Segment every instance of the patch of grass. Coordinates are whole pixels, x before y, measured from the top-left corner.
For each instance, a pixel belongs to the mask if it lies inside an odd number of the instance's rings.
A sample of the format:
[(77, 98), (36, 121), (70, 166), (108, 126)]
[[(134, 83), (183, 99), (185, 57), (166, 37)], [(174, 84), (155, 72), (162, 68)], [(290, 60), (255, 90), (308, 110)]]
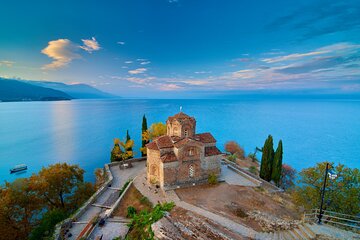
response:
[(120, 197), (122, 194), (130, 183), (131, 183), (132, 180), (130, 178), (123, 186), (120, 191), (119, 194)]
[(114, 212), (114, 216), (118, 216), (125, 217), (127, 216), (127, 209), (129, 206), (133, 206), (137, 211), (146, 210), (151, 210), (152, 208), (152, 203), (138, 191), (134, 185), (132, 185), (126, 193), (122, 199), (119, 205), (115, 211)]

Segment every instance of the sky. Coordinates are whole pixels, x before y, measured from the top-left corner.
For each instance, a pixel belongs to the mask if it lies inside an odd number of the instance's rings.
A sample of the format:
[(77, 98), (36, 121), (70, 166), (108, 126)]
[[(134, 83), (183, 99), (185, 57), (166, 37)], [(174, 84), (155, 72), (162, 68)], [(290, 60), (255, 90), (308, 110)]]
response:
[(0, 77), (64, 82), (68, 84), (85, 83), (107, 92), (125, 97), (186, 97), (220, 95), (243, 93), (277, 93), (360, 94), (360, 2), (356, 0), (339, 1), (319, 0), (290, 1), (286, 0), (258, 0), (254, 1), (234, 0), (157, 0), (55, 1), (4, 0), (1, 4), (0, 13)]

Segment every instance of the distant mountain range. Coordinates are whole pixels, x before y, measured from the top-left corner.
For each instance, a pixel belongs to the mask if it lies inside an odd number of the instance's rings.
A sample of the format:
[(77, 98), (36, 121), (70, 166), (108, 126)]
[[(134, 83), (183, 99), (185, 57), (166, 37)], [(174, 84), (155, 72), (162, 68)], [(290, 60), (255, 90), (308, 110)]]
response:
[(6, 102), (9, 101), (55, 101), (60, 100), (83, 99), (88, 99), (111, 98), (116, 96), (101, 91), (95, 88), (85, 84), (74, 84), (70, 85), (58, 82), (20, 80), (0, 78), (0, 101)]

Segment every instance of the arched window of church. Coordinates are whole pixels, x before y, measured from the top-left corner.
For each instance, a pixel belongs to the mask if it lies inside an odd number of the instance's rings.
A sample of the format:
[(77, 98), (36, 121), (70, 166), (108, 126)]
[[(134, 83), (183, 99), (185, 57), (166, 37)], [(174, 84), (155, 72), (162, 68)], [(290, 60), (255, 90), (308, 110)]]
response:
[(194, 148), (190, 148), (188, 154), (189, 152), (189, 156), (193, 156), (195, 153), (195, 152)]
[(195, 170), (193, 165), (190, 165), (189, 168), (189, 177), (192, 178), (195, 176)]

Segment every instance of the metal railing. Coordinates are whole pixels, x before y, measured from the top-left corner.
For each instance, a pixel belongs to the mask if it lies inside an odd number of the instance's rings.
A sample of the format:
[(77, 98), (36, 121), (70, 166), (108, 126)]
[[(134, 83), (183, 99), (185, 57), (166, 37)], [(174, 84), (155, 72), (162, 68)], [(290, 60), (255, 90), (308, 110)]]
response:
[[(360, 233), (360, 216), (358, 216), (346, 214), (334, 212), (333, 211), (323, 210), (322, 221), (323, 223), (332, 225), (346, 230), (350, 230), (356, 232), (356, 233)], [(320, 212), (321, 211), (318, 209), (312, 209), (311, 211), (307, 212), (304, 213), (304, 221), (306, 222), (313, 223), (317, 223)]]

